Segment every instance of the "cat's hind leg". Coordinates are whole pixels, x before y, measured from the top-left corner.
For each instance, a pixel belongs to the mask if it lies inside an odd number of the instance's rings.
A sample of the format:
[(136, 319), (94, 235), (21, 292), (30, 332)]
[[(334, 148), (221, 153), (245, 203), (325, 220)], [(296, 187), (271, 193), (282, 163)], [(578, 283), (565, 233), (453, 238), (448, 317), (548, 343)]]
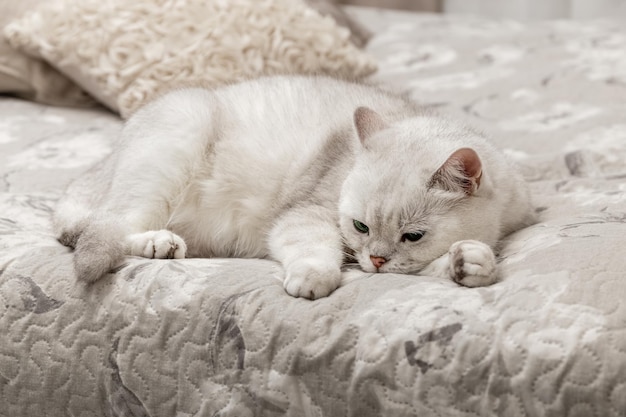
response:
[(202, 90), (181, 91), (165, 96), (141, 109), (126, 123), (111, 160), (111, 172), (99, 171), (100, 175), (110, 178), (109, 185), (87, 222), (75, 245), (74, 264), (79, 279), (90, 282), (95, 281), (120, 264), (127, 254), (152, 258), (184, 258), (187, 248), (182, 238), (167, 230), (172, 215), (179, 203), (182, 194), (201, 169), (209, 163), (211, 147), (216, 138), (216, 131), (213, 121), (215, 106), (210, 92)]
[(168, 230), (158, 230), (132, 234), (125, 238), (129, 248), (130, 255), (156, 259), (180, 259), (186, 256), (187, 246), (182, 238)]
[(121, 264), (127, 255), (156, 259), (180, 259), (185, 257), (187, 248), (183, 239), (168, 230), (155, 230), (127, 235), (127, 227), (109, 216), (100, 214), (95, 214), (88, 219), (85, 227), (81, 232), (76, 242), (74, 253), (74, 268), (78, 279), (87, 282), (94, 282)]

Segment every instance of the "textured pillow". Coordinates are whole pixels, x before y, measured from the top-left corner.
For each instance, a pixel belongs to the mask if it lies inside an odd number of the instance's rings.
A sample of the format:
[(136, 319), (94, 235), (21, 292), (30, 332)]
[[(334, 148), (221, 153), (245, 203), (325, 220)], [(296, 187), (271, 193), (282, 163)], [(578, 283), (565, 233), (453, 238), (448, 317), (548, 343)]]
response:
[[(30, 57), (12, 48), (4, 38), (0, 35), (0, 94), (10, 94), (49, 104), (78, 106), (93, 105), (94, 101), (86, 93), (70, 80), (41, 59)], [(43, 4), (46, 0), (22, 0), (18, 1), (0, 1), (0, 30), (13, 19), (18, 17), (39, 4)]]
[(308, 5), (316, 10), (321, 14), (331, 16), (339, 25), (347, 28), (351, 33), (350, 40), (356, 45), (360, 47), (364, 47), (371, 37), (371, 32), (364, 27), (357, 21), (352, 18), (340, 7), (332, 0), (305, 0)]
[(133, 2), (125, 0), (57, 0), (8, 25), (4, 32), (11, 45), (37, 57), (42, 57), (106, 105), (126, 117), (140, 106), (164, 90), (184, 85), (199, 84), (213, 86), (266, 74), (291, 73), (321, 73), (358, 79), (375, 71), (374, 60), (350, 43), (350, 30), (339, 27), (331, 17), (323, 17), (300, 0), (146, 0)]

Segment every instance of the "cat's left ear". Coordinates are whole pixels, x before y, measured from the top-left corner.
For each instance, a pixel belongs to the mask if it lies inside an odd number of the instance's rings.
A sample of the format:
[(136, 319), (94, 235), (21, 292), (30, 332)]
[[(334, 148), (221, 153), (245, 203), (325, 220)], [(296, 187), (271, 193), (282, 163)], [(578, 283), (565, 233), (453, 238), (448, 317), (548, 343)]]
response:
[(478, 189), (480, 185), (482, 174), (482, 163), (477, 153), (472, 148), (461, 148), (452, 153), (446, 161), (435, 173), (431, 179), (430, 184), (450, 191), (459, 191), (463, 192), (467, 195), (473, 195)]
[(380, 130), (386, 129), (388, 125), (378, 113), (371, 109), (366, 107), (359, 107), (355, 110), (354, 117), (354, 123), (361, 143), (365, 146), (369, 138)]

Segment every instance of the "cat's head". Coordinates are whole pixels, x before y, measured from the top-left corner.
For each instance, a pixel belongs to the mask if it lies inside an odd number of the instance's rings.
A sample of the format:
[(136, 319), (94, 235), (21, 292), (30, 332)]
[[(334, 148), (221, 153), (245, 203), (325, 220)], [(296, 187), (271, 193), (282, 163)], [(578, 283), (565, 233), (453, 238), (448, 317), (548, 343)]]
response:
[(467, 238), (467, 231), (472, 228), (472, 205), (470, 201), (481, 185), (482, 163), (476, 152), (468, 147), (450, 148), (450, 144), (463, 141), (447, 140), (446, 144), (438, 143), (437, 138), (469, 134), (461, 129), (451, 128), (435, 118), (420, 117), (389, 124), (373, 110), (361, 107), (355, 111), (354, 122), (361, 143), (355, 163), (342, 187), (339, 206), (341, 229), (345, 245), (352, 250), (361, 268), (367, 272), (415, 273), (446, 252), (452, 243)]

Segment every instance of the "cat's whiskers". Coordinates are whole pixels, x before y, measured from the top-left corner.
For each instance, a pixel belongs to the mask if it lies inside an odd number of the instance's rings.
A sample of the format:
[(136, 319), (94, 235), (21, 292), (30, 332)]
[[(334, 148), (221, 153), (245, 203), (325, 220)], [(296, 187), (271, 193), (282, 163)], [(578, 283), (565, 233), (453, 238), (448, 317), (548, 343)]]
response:
[(356, 256), (353, 253), (345, 251), (342, 251), (342, 253), (345, 257), (345, 258), (349, 259), (356, 260)]
[[(342, 252), (345, 261), (351, 260), (356, 261), (357, 259), (356, 255), (354, 250), (350, 249), (343, 235), (341, 239), (342, 243)], [(348, 263), (344, 263), (345, 266)], [(358, 265), (358, 262), (355, 263)]]

